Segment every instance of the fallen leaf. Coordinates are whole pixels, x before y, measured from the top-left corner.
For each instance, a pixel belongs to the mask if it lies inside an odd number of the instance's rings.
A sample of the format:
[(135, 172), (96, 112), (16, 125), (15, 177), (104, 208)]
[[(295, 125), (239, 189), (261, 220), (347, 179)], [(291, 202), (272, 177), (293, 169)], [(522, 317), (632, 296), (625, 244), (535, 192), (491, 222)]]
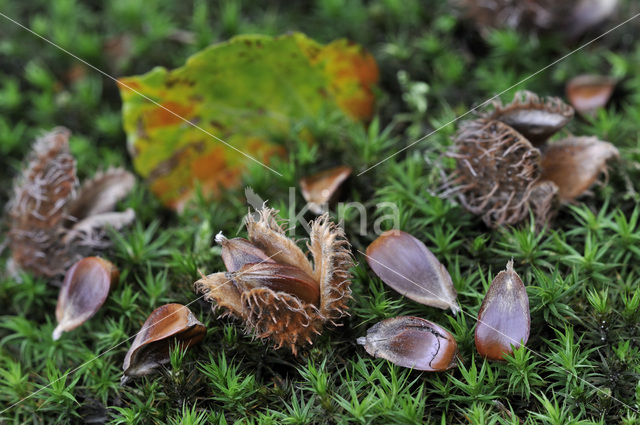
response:
[(401, 294), (419, 303), (443, 309), (451, 309), (455, 315), (459, 310), (456, 300), (457, 295), (450, 276), (446, 269), (423, 243), (408, 233), (398, 230), (391, 230), (385, 232), (369, 245), (366, 251), (367, 261), (372, 270), (389, 286)]
[(309, 204), (309, 209), (316, 214), (321, 214), (323, 211), (323, 206), (328, 204), (335, 196), (341, 184), (351, 175), (352, 171), (351, 167), (339, 166), (313, 175), (302, 178), (299, 182), (302, 194), (304, 198)]
[(549, 144), (544, 151), (541, 162), (542, 170), (541, 180), (551, 180), (558, 188), (558, 196), (561, 201), (570, 201), (584, 193), (597, 179), (599, 175), (607, 170), (606, 164), (608, 160), (619, 156), (618, 150), (610, 143), (599, 140), (595, 137), (571, 137)]
[(87, 257), (74, 264), (67, 272), (63, 283), (60, 289), (56, 310), (56, 317), (58, 324), (53, 332), (52, 339), (57, 340), (65, 332), (75, 329), (94, 315), (104, 303), (111, 289), (118, 283), (119, 273), (116, 267), (110, 262), (98, 257)]
[(513, 353), (512, 346), (517, 347), (525, 345), (529, 337), (530, 327), (529, 301), (525, 286), (520, 278), (513, 268), (513, 259), (507, 263), (506, 270), (500, 272), (493, 280), (486, 294), (478, 314), (478, 320), (475, 332), (475, 341), (477, 350), (482, 356), (495, 360), (502, 360), (504, 355)]
[(161, 306), (154, 310), (147, 319), (138, 333), (125, 357), (123, 365), (124, 373), (120, 383), (124, 385), (131, 377), (137, 377), (147, 375), (155, 371), (160, 365), (168, 363), (171, 348), (177, 345), (188, 348), (200, 342), (206, 334), (206, 328), (193, 314), (188, 308), (179, 304), (174, 303)]
[[(183, 67), (170, 71), (159, 67), (142, 76), (122, 78), (119, 84), (123, 101), (123, 120), (135, 169), (148, 181), (152, 191), (167, 205), (180, 210), (191, 196), (197, 181), (205, 195), (215, 196), (225, 189), (238, 187), (250, 159), (210, 136), (216, 136), (240, 151), (268, 164), (273, 157), (285, 155), (285, 148), (277, 141), (290, 139), (292, 132), (305, 133), (299, 124), (316, 116), (323, 111), (339, 111), (353, 120), (367, 120), (372, 116), (374, 96), (372, 89), (378, 78), (378, 70), (373, 57), (357, 45), (346, 40), (338, 40), (323, 46), (298, 32), (277, 37), (254, 35), (243, 35), (210, 47), (192, 56)], [(184, 118), (202, 129), (192, 127), (179, 117)], [(137, 92), (159, 103), (155, 105)]]
[(597, 75), (581, 75), (572, 79), (567, 83), (566, 90), (567, 97), (572, 105), (580, 114), (588, 116), (594, 116), (598, 109), (603, 108), (608, 102), (612, 94), (616, 84), (616, 80), (610, 77)]
[(366, 337), (357, 338), (357, 343), (364, 346), (365, 350), (372, 356), (385, 359), (399, 366), (426, 371), (443, 371), (455, 367), (457, 358), (458, 348), (455, 339), (448, 331), (436, 324), (427, 320), (416, 317), (403, 316), (384, 320), (376, 324), (368, 330)]

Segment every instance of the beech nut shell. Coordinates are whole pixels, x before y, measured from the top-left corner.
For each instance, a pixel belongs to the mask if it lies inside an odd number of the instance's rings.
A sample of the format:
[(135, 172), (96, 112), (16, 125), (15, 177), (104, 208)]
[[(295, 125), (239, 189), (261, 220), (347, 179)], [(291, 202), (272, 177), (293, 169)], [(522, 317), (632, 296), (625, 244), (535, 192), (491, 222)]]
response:
[(450, 276), (446, 269), (420, 240), (405, 232), (398, 230), (391, 230), (385, 232), (369, 245), (366, 251), (367, 261), (372, 270), (390, 287), (401, 294), (419, 303), (443, 309), (451, 309), (455, 315), (459, 309), (456, 300), (457, 295)]
[(367, 331), (367, 336), (358, 338), (357, 343), (364, 346), (367, 352), (372, 356), (386, 359), (399, 366), (426, 371), (443, 371), (455, 367), (457, 358), (458, 348), (454, 337), (446, 330), (437, 324), (421, 318), (408, 316), (402, 316), (384, 320), (376, 324)]
[(170, 349), (177, 344), (186, 347), (190, 347), (200, 342), (206, 334), (206, 328), (193, 314), (188, 308), (180, 304), (173, 303), (161, 306), (154, 310), (147, 319), (138, 333), (125, 357), (123, 368), (124, 374), (121, 381), (122, 384), (126, 383), (130, 377), (137, 377), (147, 375), (153, 372), (161, 365), (169, 362)]
[(112, 287), (118, 283), (119, 273), (117, 269), (110, 261), (97, 257), (86, 257), (75, 263), (67, 272), (60, 290), (56, 310), (56, 317), (58, 324), (53, 332), (52, 339), (57, 340), (65, 332), (75, 329), (94, 315), (104, 303)]
[(475, 342), (478, 353), (484, 357), (494, 360), (502, 360), (505, 354), (513, 354), (512, 346), (518, 347), (526, 344), (530, 331), (530, 324), (529, 301), (524, 284), (513, 268), (513, 260), (507, 263), (506, 270), (501, 271), (493, 280), (482, 303), (478, 316), (478, 320), (475, 332)]

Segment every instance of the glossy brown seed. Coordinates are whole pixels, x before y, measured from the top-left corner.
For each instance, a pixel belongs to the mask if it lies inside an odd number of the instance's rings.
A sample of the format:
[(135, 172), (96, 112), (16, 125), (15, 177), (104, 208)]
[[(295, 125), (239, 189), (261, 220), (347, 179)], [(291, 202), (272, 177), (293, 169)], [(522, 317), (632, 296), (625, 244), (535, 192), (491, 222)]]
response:
[(369, 245), (366, 251), (367, 261), (372, 270), (390, 287), (401, 294), (419, 303), (443, 309), (451, 309), (455, 315), (459, 309), (456, 300), (457, 295), (450, 276), (446, 269), (423, 243), (408, 233), (398, 230), (391, 230), (385, 232)]
[(541, 145), (550, 137), (565, 126), (573, 118), (574, 112), (572, 107), (566, 104), (560, 99), (556, 97), (542, 98), (532, 92), (521, 91), (516, 93), (512, 102), (504, 107), (501, 103), (494, 103), (494, 112), (490, 115), (491, 119), (498, 120), (512, 127), (524, 136), (535, 146)]
[(479, 312), (475, 335), (476, 348), (480, 355), (495, 360), (502, 360), (504, 355), (513, 353), (511, 346), (518, 347), (522, 344), (526, 344), (529, 336), (530, 328), (529, 300), (524, 284), (513, 268), (513, 260), (509, 260), (506, 270), (502, 271), (494, 278), (484, 299)]
[(606, 173), (607, 169), (606, 164), (608, 160), (619, 156), (618, 150), (610, 143), (601, 141), (594, 137), (572, 137), (549, 144), (542, 155), (542, 175), (541, 180), (551, 180), (558, 188), (558, 198), (562, 201), (570, 201), (584, 193), (597, 179), (601, 173)]
[(56, 317), (58, 324), (51, 337), (55, 340), (59, 339), (63, 332), (72, 330), (79, 326), (94, 315), (104, 303), (112, 287), (118, 283), (119, 273), (116, 267), (110, 262), (98, 257), (86, 257), (75, 263), (67, 272), (59, 293), (56, 309)]
[(228, 272), (234, 272), (240, 269), (245, 265), (251, 263), (258, 263), (265, 262), (274, 263), (274, 261), (261, 250), (253, 244), (247, 240), (242, 238), (238, 238), (228, 239), (220, 232), (215, 239), (217, 243), (221, 245), (222, 249), (222, 258)]
[(304, 199), (309, 203), (309, 209), (316, 214), (321, 214), (323, 211), (323, 206), (329, 203), (336, 194), (341, 184), (349, 177), (352, 172), (352, 168), (345, 166), (339, 166), (313, 175), (302, 178), (299, 182)]
[(267, 288), (277, 292), (284, 292), (290, 295), (294, 295), (301, 300), (317, 306), (320, 298), (320, 291), (319, 284), (311, 277), (299, 268), (291, 265), (272, 262), (272, 263), (263, 262), (261, 263), (246, 264), (236, 272), (228, 274), (228, 278), (234, 282), (239, 288), (241, 292), (257, 288)]
[(206, 333), (206, 328), (192, 313), (186, 306), (173, 303), (161, 306), (154, 310), (146, 320), (125, 357), (123, 366), (124, 374), (120, 383), (124, 384), (131, 377), (136, 377), (150, 374), (159, 366), (168, 362), (171, 348), (178, 344), (185, 348), (196, 344), (202, 340)]
[(569, 81), (566, 87), (566, 95), (573, 107), (581, 114), (591, 116), (595, 115), (596, 111), (606, 105), (612, 94), (616, 83), (615, 79), (606, 76), (594, 75), (582, 75), (574, 78)]
[(357, 343), (364, 346), (367, 352), (374, 357), (386, 359), (399, 366), (426, 371), (442, 371), (455, 367), (458, 351), (457, 344), (454, 338), (448, 331), (436, 324), (427, 320), (416, 317), (404, 316), (387, 319), (376, 324), (367, 331), (367, 337), (357, 338)]

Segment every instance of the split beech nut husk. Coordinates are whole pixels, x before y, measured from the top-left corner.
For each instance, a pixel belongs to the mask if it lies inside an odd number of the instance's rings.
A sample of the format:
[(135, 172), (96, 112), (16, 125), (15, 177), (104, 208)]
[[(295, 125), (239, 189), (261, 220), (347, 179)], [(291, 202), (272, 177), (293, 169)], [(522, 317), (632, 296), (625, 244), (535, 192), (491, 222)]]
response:
[[(337, 320), (347, 314), (347, 301), (351, 297), (350, 284), (352, 259), (343, 229), (329, 221), (328, 215), (324, 214), (311, 223), (310, 239), (307, 245), (313, 261), (297, 246), (296, 242), (286, 236), (283, 227), (277, 220), (277, 211), (264, 207), (258, 211), (258, 218), (249, 212), (245, 219), (248, 235), (247, 241), (230, 240), (225, 241), (220, 234), (219, 242), (223, 245), (223, 256), (228, 255), (232, 257), (224, 260), (228, 270), (238, 270), (210, 274), (194, 283), (197, 291), (203, 293), (206, 300), (213, 303), (213, 308), (223, 308), (223, 315), (230, 315), (241, 319), (249, 332), (260, 338), (269, 338), (275, 342), (276, 348), (287, 347), (295, 354), (300, 346), (312, 343), (312, 337), (320, 333), (326, 322), (338, 325)], [(261, 261), (244, 263), (260, 257)], [(270, 261), (262, 259), (263, 253)]]
[(368, 353), (377, 358), (383, 358), (399, 366), (426, 371), (442, 371), (450, 369), (456, 366), (458, 348), (455, 339), (447, 330), (436, 324), (422, 318), (407, 316), (402, 316), (384, 320), (376, 324), (367, 331), (367, 336), (358, 338), (357, 343), (364, 346)]
[(193, 314), (188, 308), (180, 304), (170, 303), (159, 307), (152, 312), (145, 322), (134, 340), (132, 345), (125, 357), (123, 368), (124, 373), (120, 384), (125, 384), (130, 377), (137, 377), (150, 374), (161, 365), (168, 363), (171, 348), (177, 345), (188, 348), (200, 342), (206, 334), (206, 328)]
[(216, 235), (215, 241), (222, 246), (222, 258), (228, 272), (235, 272), (247, 264), (254, 263), (264, 263), (262, 262), (276, 263), (272, 259), (256, 246), (247, 240), (242, 238), (227, 239), (221, 232)]
[(135, 183), (135, 177), (125, 170), (114, 168), (99, 172), (79, 186), (77, 177), (75, 160), (69, 149), (70, 130), (58, 126), (41, 137), (34, 143), (26, 165), (14, 185), (13, 196), (8, 205), (8, 245), (11, 251), (11, 257), (7, 265), (8, 274), (18, 277), (21, 270), (28, 271), (40, 277), (54, 278), (53, 282), (59, 283), (58, 279), (78, 260), (109, 245), (106, 227), (118, 229), (131, 223), (136, 218), (132, 208), (119, 212), (115, 211), (117, 203), (131, 191)]
[(307, 177), (302, 178), (299, 182), (304, 199), (309, 203), (309, 209), (316, 214), (321, 214), (323, 211), (323, 206), (329, 203), (335, 196), (340, 186), (352, 173), (352, 168), (345, 166), (338, 166)]
[(530, 324), (529, 301), (525, 286), (520, 278), (513, 268), (513, 259), (507, 263), (506, 270), (502, 271), (494, 278), (482, 303), (478, 316), (478, 320), (475, 332), (475, 342), (478, 353), (487, 358), (494, 360), (503, 360), (504, 354), (513, 354), (512, 346), (518, 348), (521, 344), (526, 345), (530, 331)]
[(320, 294), (319, 284), (311, 277), (297, 267), (291, 265), (272, 262), (266, 262), (262, 263), (248, 263), (235, 272), (227, 274), (227, 277), (240, 287), (241, 292), (259, 288), (267, 288), (276, 292), (283, 292), (287, 294), (292, 295), (307, 303), (317, 306), (319, 302)]
[(117, 269), (110, 261), (97, 257), (87, 257), (75, 263), (67, 272), (60, 290), (56, 310), (56, 317), (58, 324), (54, 331), (52, 336), (54, 340), (59, 339), (63, 332), (75, 329), (94, 315), (104, 303), (111, 289), (118, 283), (119, 273)]
[(550, 137), (569, 123), (575, 114), (572, 107), (564, 103), (560, 98), (554, 97), (542, 98), (530, 91), (520, 91), (515, 94), (513, 102), (504, 106), (498, 101), (493, 103), (494, 109), (493, 113), (488, 116), (489, 119), (498, 120), (512, 127), (525, 137), (535, 146), (541, 145)]
[(419, 303), (443, 309), (451, 309), (455, 315), (459, 310), (456, 300), (457, 294), (454, 288), (450, 275), (446, 269), (420, 240), (405, 232), (398, 230), (391, 230), (385, 232), (367, 247), (366, 254), (368, 263), (372, 270), (390, 287), (401, 294)]
[(607, 76), (595, 75), (580, 75), (572, 79), (567, 83), (566, 90), (567, 97), (572, 105), (580, 114), (590, 116), (595, 115), (596, 111), (606, 105), (611, 97), (616, 84), (616, 79)]
[(585, 192), (598, 178), (601, 173), (607, 173), (606, 164), (608, 160), (620, 156), (617, 148), (610, 143), (599, 140), (595, 137), (571, 137), (549, 144), (546, 148), (542, 157), (542, 180), (552, 181), (558, 188), (558, 198), (562, 201), (571, 201)]

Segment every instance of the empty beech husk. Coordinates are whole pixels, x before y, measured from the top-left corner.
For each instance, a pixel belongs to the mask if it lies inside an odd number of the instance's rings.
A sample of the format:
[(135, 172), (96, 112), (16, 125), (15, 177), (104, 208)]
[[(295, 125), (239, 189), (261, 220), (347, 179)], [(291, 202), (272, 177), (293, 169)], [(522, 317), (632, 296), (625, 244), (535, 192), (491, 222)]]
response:
[(475, 342), (478, 353), (487, 358), (495, 360), (502, 360), (504, 355), (513, 353), (512, 346), (517, 348), (521, 345), (525, 345), (529, 336), (530, 328), (529, 300), (524, 284), (513, 268), (513, 260), (509, 260), (506, 270), (500, 272), (493, 280), (482, 303), (478, 316), (478, 320), (475, 332)]
[(546, 147), (542, 160), (542, 180), (552, 181), (558, 187), (558, 196), (561, 201), (571, 201), (585, 192), (598, 178), (602, 174), (607, 172), (606, 164), (608, 160), (619, 157), (619, 151), (610, 143), (599, 140), (595, 137), (570, 137), (550, 144)]
[[(618, 150), (609, 143), (588, 137), (572, 137), (556, 142), (546, 140), (554, 133), (563, 127), (573, 115), (573, 109), (557, 98), (542, 99), (530, 92), (519, 92), (512, 103), (504, 107), (497, 102), (492, 112), (485, 113), (479, 118), (463, 122), (454, 138), (454, 148), (446, 154), (456, 160), (456, 167), (447, 178), (447, 193), (456, 195), (462, 205), (469, 211), (481, 217), (488, 227), (516, 224), (528, 218), (532, 211), (537, 229), (545, 227), (556, 212), (556, 207), (581, 195), (594, 183), (600, 174), (607, 172), (606, 161), (618, 156)], [(539, 145), (533, 146), (532, 139)]]
[(610, 99), (616, 84), (616, 79), (607, 76), (593, 75), (580, 75), (572, 79), (567, 83), (566, 90), (567, 97), (572, 105), (580, 114), (588, 116), (594, 116), (598, 110), (604, 107)]
[(302, 178), (299, 182), (304, 199), (309, 203), (309, 209), (316, 214), (321, 214), (323, 210), (336, 195), (339, 188), (344, 181), (350, 176), (352, 169), (346, 166), (339, 166), (313, 175)]
[(53, 332), (52, 339), (57, 340), (65, 332), (75, 329), (94, 315), (104, 303), (111, 289), (117, 285), (119, 273), (116, 267), (110, 262), (98, 257), (87, 257), (74, 264), (67, 272), (60, 290), (56, 310), (56, 317), (58, 324)]
[(377, 358), (383, 358), (399, 366), (426, 371), (442, 371), (450, 369), (456, 366), (458, 349), (455, 339), (447, 330), (432, 322), (417, 317), (404, 316), (382, 320), (368, 330), (366, 337), (357, 338), (357, 343), (363, 346), (369, 354)]
[(369, 245), (366, 251), (367, 261), (372, 270), (390, 287), (401, 294), (419, 303), (443, 309), (451, 309), (455, 315), (459, 310), (456, 300), (457, 294), (454, 288), (450, 275), (446, 269), (423, 243), (408, 233), (398, 230), (392, 230), (385, 232)]
[(147, 375), (153, 372), (160, 366), (169, 362), (170, 349), (177, 345), (188, 348), (200, 342), (206, 334), (206, 328), (193, 314), (188, 308), (180, 304), (171, 303), (161, 306), (154, 310), (146, 320), (125, 357), (123, 367), (124, 373), (120, 384), (124, 384), (132, 377), (137, 377)]
[(6, 268), (10, 274), (19, 277), (19, 271), (28, 271), (38, 276), (50, 278), (61, 276), (74, 263), (85, 256), (109, 245), (106, 227), (118, 229), (131, 223), (136, 216), (131, 208), (121, 212), (114, 211), (117, 203), (131, 191), (135, 183), (134, 175), (122, 169), (110, 169), (100, 172), (79, 187), (76, 173), (75, 160), (69, 149), (70, 130), (62, 127), (57, 127), (37, 140), (33, 145), (27, 164), (14, 185), (14, 194), (8, 207), (8, 245), (11, 251), (11, 257)]
[(457, 161), (457, 167), (450, 179), (450, 184), (455, 185), (460, 203), (469, 211), (480, 216), (488, 226), (495, 227), (505, 224), (515, 224), (528, 216), (532, 191), (540, 175), (540, 152), (522, 135), (514, 129), (501, 121), (481, 119), (464, 122), (454, 140), (456, 151), (448, 154)]

